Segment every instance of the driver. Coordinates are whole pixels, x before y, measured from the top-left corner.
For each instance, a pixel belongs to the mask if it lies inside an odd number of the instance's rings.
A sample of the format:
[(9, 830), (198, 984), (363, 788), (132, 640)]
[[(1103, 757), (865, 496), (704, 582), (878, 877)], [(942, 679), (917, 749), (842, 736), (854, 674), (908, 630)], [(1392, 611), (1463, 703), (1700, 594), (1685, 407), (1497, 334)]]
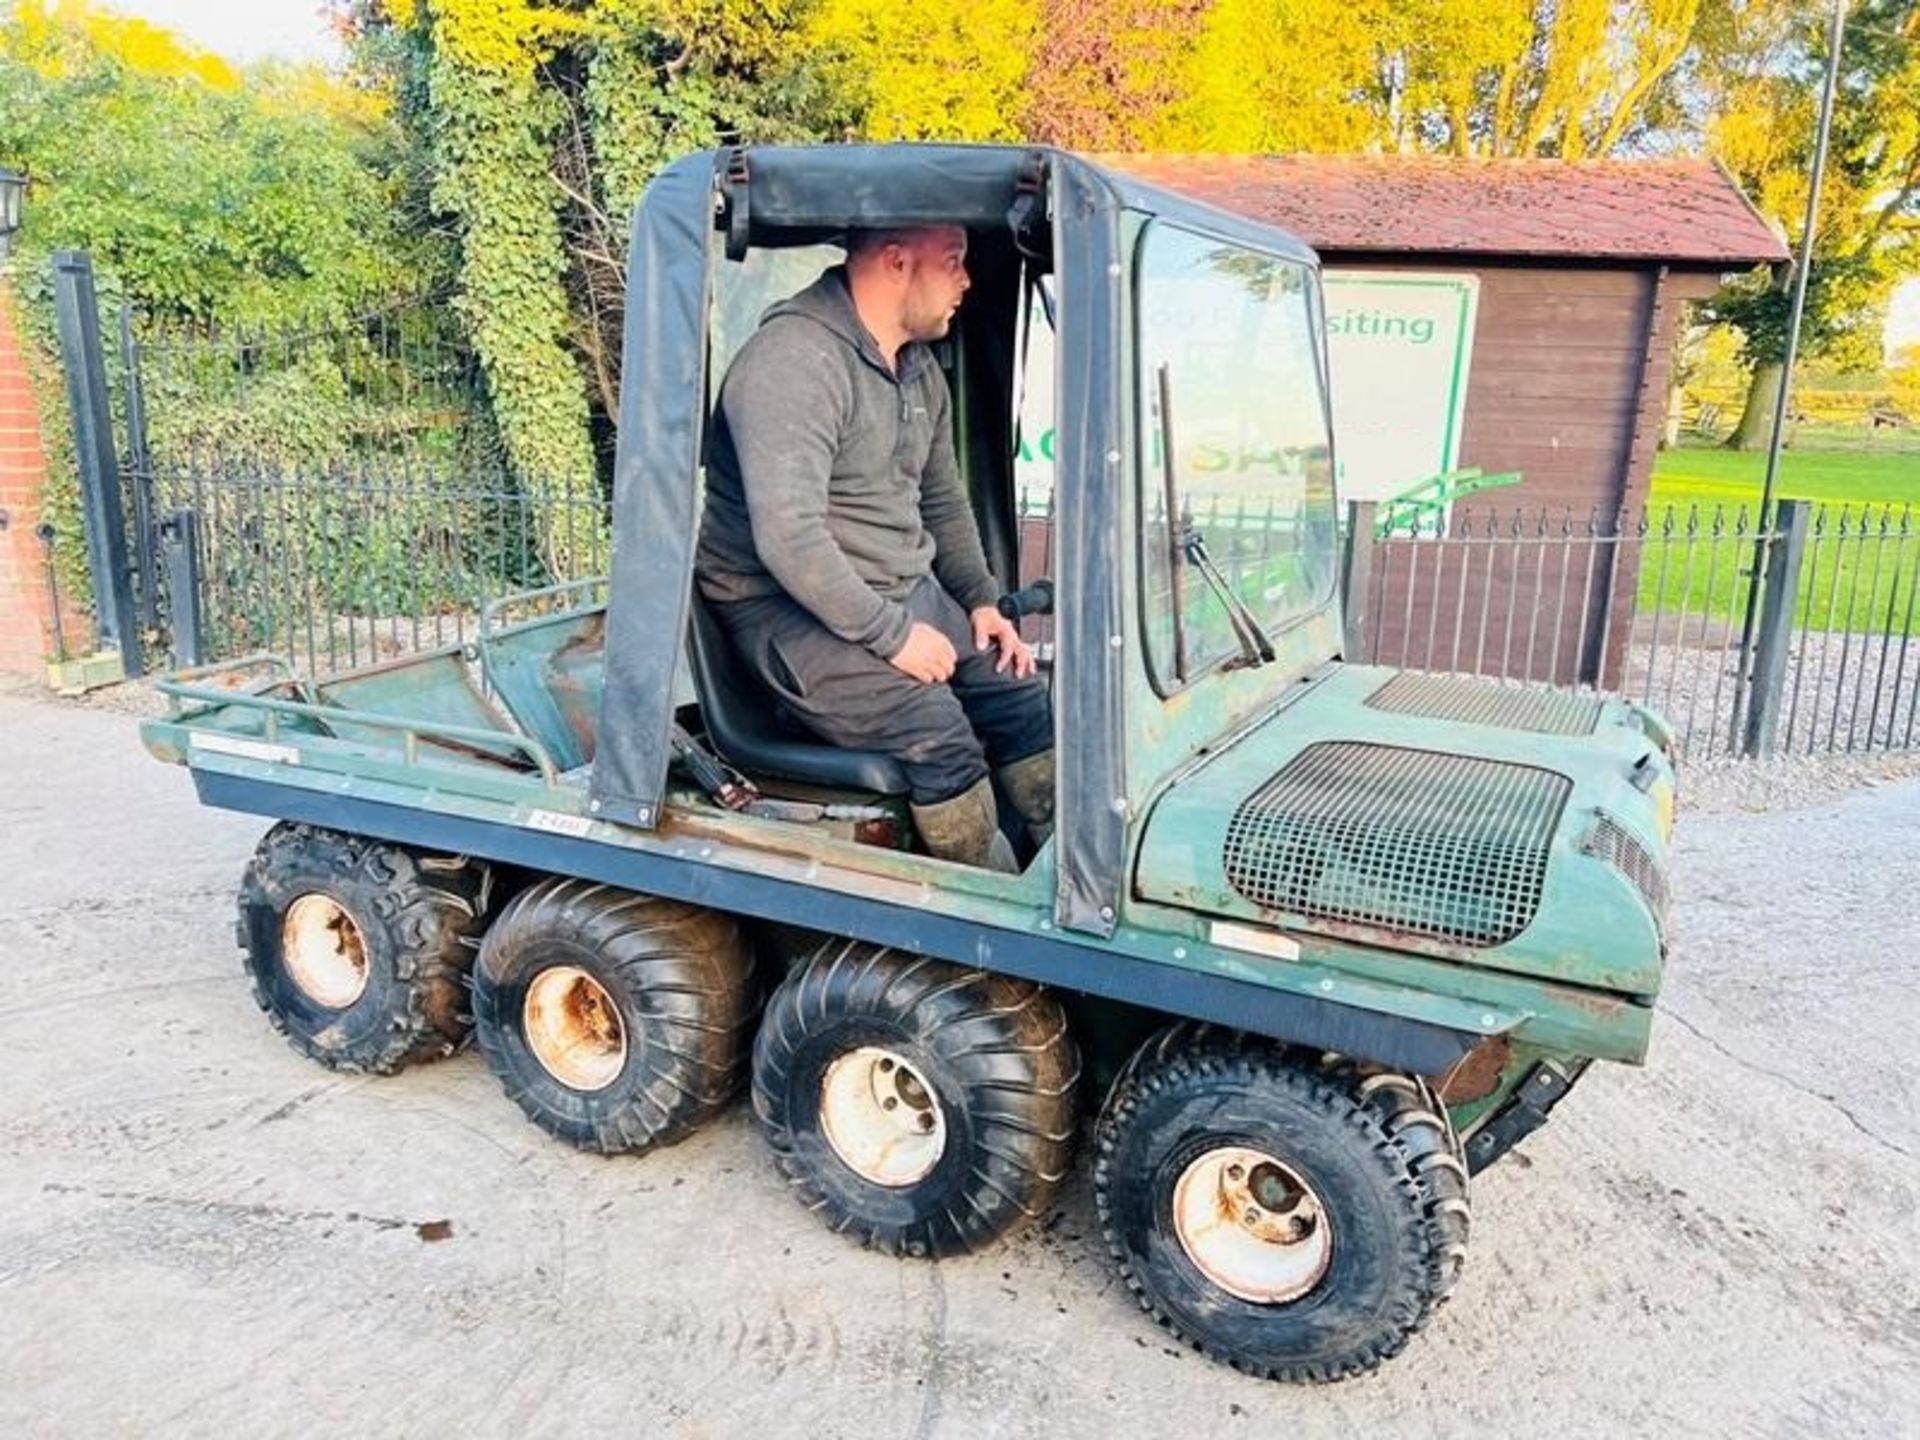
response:
[(891, 755), (910, 780), (912, 813), (926, 849), (943, 859), (1006, 870), (1018, 868), (1000, 826), (992, 776), (1041, 842), (1053, 817), (1052, 715), (1048, 690), (1016, 628), (994, 608), (1001, 589), (988, 568), (955, 457), (948, 385), (927, 343), (944, 337), (969, 286), (964, 228), (938, 226), (852, 232), (845, 262), (768, 312), (723, 379), (708, 455), (706, 503), (696, 562), (698, 584), (746, 663), (805, 726), (830, 744)]

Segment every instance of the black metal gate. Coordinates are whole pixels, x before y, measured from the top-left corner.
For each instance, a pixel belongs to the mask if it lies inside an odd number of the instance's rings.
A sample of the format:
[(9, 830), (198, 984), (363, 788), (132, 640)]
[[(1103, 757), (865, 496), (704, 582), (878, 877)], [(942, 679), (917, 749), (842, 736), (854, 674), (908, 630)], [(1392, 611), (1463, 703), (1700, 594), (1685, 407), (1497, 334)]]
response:
[(59, 273), (63, 346), (77, 413), (90, 417), (80, 462), (87, 480), (90, 547), (103, 635), (120, 644), (130, 675), (155, 662), (185, 666), (268, 650), (311, 672), (464, 640), (486, 600), (603, 569), (607, 533), (605, 493), (593, 475), (530, 483), (509, 471), (491, 425), (484, 384), (449, 306), (433, 295), (369, 303), (344, 316), (294, 320), (259, 328), (147, 323), (124, 309), (116, 317), (113, 346), (104, 345), (87, 257), (64, 255)]

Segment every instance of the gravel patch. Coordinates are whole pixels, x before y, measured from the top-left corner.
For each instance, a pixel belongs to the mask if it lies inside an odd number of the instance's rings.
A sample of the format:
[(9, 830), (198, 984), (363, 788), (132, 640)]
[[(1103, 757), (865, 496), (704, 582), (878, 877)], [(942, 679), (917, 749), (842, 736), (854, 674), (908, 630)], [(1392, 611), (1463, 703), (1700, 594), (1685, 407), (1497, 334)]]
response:
[[(1781, 750), (1806, 754), (1842, 754), (1903, 749), (1920, 741), (1920, 640), (1893, 634), (1800, 633), (1786, 661), (1776, 743)], [(1729, 752), (1734, 707), (1737, 701), (1738, 636), (1705, 645), (1636, 645), (1629, 651), (1625, 694), (1651, 706), (1673, 724), (1691, 758), (1701, 759)]]

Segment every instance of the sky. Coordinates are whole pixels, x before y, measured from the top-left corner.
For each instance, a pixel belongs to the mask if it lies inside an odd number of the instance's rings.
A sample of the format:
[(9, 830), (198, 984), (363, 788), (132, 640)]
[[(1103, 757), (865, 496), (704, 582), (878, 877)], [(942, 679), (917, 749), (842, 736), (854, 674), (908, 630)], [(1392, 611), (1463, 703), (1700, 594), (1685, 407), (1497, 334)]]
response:
[(328, 62), (343, 58), (341, 48), (321, 17), (321, 0), (109, 0), (104, 8), (147, 20), (169, 30), (222, 57), (243, 63), (266, 58)]
[(1904, 283), (1896, 293), (1889, 315), (1885, 336), (1887, 353), (1890, 359), (1903, 345), (1920, 345), (1920, 280), (1911, 280)]

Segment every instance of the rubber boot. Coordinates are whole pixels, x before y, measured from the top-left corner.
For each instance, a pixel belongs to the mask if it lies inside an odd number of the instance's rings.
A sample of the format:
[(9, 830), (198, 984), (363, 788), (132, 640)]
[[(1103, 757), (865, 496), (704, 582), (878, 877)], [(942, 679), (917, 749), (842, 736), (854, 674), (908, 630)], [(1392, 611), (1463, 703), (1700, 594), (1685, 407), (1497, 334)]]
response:
[(1007, 797), (1026, 822), (1036, 850), (1043, 847), (1052, 836), (1055, 804), (1055, 773), (1054, 752), (1049, 749), (1002, 767), (997, 772), (997, 777)]
[(935, 857), (981, 868), (1017, 874), (1019, 867), (1011, 846), (999, 828), (997, 808), (989, 778), (982, 778), (966, 791), (944, 802), (910, 806), (917, 830), (928, 851)]

